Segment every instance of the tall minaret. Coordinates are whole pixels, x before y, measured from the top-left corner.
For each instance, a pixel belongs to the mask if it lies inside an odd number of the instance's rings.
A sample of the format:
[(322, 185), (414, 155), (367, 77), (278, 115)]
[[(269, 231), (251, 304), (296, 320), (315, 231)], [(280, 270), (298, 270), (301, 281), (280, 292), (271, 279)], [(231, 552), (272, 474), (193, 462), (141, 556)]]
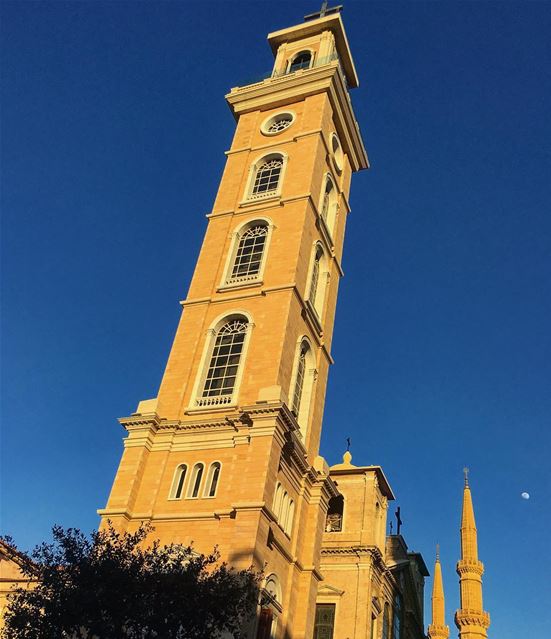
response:
[(439, 553), (439, 549), (437, 545), (436, 560), (434, 570), (434, 575), (432, 597), (432, 622), (428, 629), (428, 635), (430, 639), (448, 639), (449, 635), (449, 628), (445, 623), (445, 602)]
[(490, 615), (483, 610), (482, 585), (482, 577), (484, 570), (484, 564), (478, 559), (477, 534), (471, 492), (468, 480), (468, 469), (465, 469), (465, 478), (461, 526), (461, 558), (458, 562), (456, 570), (460, 578), (460, 598), (461, 608), (455, 612), (455, 624), (459, 630), (459, 639), (482, 639), (487, 637), (487, 629), (490, 624)]

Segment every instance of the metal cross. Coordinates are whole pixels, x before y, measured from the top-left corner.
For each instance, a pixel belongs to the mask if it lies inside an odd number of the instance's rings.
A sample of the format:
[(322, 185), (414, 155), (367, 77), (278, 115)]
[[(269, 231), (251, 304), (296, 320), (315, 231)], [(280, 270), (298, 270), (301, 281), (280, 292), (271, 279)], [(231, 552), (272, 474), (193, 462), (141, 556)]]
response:
[(331, 14), (340, 12), (344, 5), (338, 5), (334, 7), (328, 8), (328, 0), (323, 0), (320, 12), (313, 13), (305, 16), (304, 19), (306, 21), (317, 19)]
[(401, 527), (403, 523), (400, 516), (400, 508), (399, 506), (395, 512), (395, 514), (397, 522), (397, 533), (399, 536), (401, 528)]

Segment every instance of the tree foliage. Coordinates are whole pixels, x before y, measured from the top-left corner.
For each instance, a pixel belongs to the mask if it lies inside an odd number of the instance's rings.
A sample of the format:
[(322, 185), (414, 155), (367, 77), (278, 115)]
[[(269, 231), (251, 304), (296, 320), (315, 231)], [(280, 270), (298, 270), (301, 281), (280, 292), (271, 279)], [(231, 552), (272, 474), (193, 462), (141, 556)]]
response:
[(119, 533), (111, 527), (92, 533), (89, 538), (77, 529), (57, 527), (53, 528), (53, 543), (41, 543), (21, 565), (22, 572), (37, 585), (28, 589), (20, 588), (11, 595), (5, 618), (4, 639), (211, 639), (227, 633), (231, 636), (241, 637), (243, 628), (254, 613), (258, 595), (258, 576), (251, 569), (238, 571), (218, 562), (216, 549), (209, 555), (197, 554), (192, 548), (175, 544), (161, 546), (157, 541), (146, 547), (145, 541), (152, 528), (144, 525), (134, 533)]

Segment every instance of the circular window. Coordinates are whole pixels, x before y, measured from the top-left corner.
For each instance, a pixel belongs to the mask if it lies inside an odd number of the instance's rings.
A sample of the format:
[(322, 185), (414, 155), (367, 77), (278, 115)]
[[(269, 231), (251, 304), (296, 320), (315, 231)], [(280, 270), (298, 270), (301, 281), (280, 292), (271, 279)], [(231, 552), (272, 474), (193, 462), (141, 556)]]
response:
[(336, 134), (334, 132), (331, 139), (331, 145), (335, 164), (339, 172), (342, 172), (343, 166), (343, 162), (344, 158), (342, 148), (339, 140)]
[(293, 113), (289, 112), (284, 112), (271, 116), (266, 120), (265, 120), (261, 126), (261, 131), (266, 135), (276, 135), (288, 128), (294, 121), (295, 117)]

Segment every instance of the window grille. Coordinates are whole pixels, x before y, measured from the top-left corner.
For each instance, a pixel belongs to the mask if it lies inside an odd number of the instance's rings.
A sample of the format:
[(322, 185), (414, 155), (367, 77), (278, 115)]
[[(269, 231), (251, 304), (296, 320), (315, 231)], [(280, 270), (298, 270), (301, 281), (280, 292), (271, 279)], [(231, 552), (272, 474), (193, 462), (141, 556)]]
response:
[(335, 620), (335, 604), (316, 604), (315, 622), (314, 631), (314, 639), (332, 639), (333, 637)]
[(310, 285), (310, 289), (308, 297), (311, 305), (315, 308), (316, 300), (318, 289), (320, 269), (320, 264), (321, 258), (323, 254), (321, 247), (317, 245), (312, 270)]
[(258, 224), (246, 230), (240, 238), (230, 277), (227, 283), (233, 283), (256, 279), (259, 274), (264, 250), (268, 233), (268, 227), (264, 224)]
[(304, 343), (301, 346), (297, 368), (295, 386), (292, 405), (292, 413), (298, 418), (300, 411), (300, 407), (304, 382), (306, 363), (306, 356), (309, 349), (308, 344)]
[(289, 73), (291, 73), (301, 69), (309, 68), (311, 66), (312, 56), (310, 52), (302, 52), (294, 58), (289, 68)]
[(274, 158), (263, 162), (257, 169), (252, 190), (251, 197), (256, 198), (272, 194), (277, 191), (283, 165), (283, 160), (280, 158)]
[(269, 124), (267, 131), (270, 133), (278, 133), (284, 130), (290, 126), (293, 121), (291, 117), (283, 117), (276, 119)]
[(217, 334), (201, 397), (198, 401), (199, 406), (221, 405), (230, 403), (235, 386), (241, 356), (248, 326), (247, 321), (240, 319), (236, 319), (228, 322), (221, 327)]

